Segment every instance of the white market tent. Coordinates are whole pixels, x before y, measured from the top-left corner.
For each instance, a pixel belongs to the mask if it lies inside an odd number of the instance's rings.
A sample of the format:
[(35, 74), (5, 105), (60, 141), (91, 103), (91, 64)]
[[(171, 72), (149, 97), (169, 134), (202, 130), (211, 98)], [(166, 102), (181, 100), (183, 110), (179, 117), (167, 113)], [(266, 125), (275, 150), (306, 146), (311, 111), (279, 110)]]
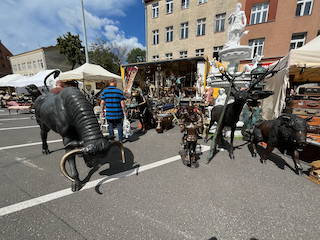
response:
[(81, 66), (73, 70), (68, 71), (64, 72), (59, 75), (59, 79), (63, 81), (77, 80), (78, 81), (99, 82), (107, 81), (111, 79), (111, 78), (115, 78), (118, 82), (118, 83), (117, 87), (122, 88), (122, 77), (117, 75), (110, 72), (98, 65), (87, 63), (86, 63)]
[(14, 82), (19, 80), (23, 78), (24, 78), (24, 76), (20, 74), (9, 74), (11, 75), (7, 75), (1, 78), (0, 79), (0, 87), (14, 87)]
[[(320, 82), (320, 35), (303, 46), (297, 49), (293, 49), (284, 57), (280, 61), (278, 65), (275, 69), (276, 70), (282, 69), (272, 77), (266, 80), (266, 84), (263, 90), (274, 91), (274, 95), (262, 100), (262, 111), (261, 116), (267, 120), (271, 120), (276, 118), (281, 115), (282, 111), (285, 106), (286, 90), (289, 85), (289, 76), (294, 75), (293, 82), (298, 83), (313, 83)], [(276, 64), (275, 62), (268, 67), (273, 68)]]
[[(61, 71), (58, 69), (54, 69), (52, 70), (47, 70), (41, 71), (36, 74), (33, 76), (22, 79), (19, 81), (15, 81), (14, 83), (14, 87), (16, 88), (21, 87), (25, 87), (31, 84), (35, 84), (38, 87), (43, 87), (44, 85), (44, 81), (45, 77), (51, 73), (56, 70), (57, 70)], [(48, 79), (47, 78), (47, 83), (48, 87), (53, 86), (55, 86), (55, 82), (56, 80), (53, 75), (50, 75)]]

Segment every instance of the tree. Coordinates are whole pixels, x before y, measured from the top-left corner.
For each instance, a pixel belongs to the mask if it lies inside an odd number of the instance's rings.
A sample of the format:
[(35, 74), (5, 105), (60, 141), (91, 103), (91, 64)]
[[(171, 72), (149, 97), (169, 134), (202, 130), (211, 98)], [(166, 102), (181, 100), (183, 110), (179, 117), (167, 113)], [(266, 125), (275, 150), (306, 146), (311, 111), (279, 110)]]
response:
[(109, 43), (110, 48), (113, 53), (115, 57), (115, 63), (118, 64), (119, 72), (120, 74), (120, 71), (121, 65), (125, 63), (129, 49), (129, 46), (127, 45), (122, 45), (117, 43), (113, 41), (114, 42)]
[(135, 48), (131, 50), (131, 51), (127, 56), (126, 62), (128, 63), (145, 62), (146, 60), (146, 51), (139, 48)]
[(72, 68), (73, 70), (76, 64), (82, 65), (85, 61), (85, 57), (84, 48), (81, 44), (81, 41), (79, 37), (79, 34), (75, 35), (73, 35), (69, 32), (68, 31), (66, 35), (65, 33), (62, 37), (60, 35), (57, 39), (57, 45), (59, 48), (59, 53), (66, 55), (68, 62), (66, 63), (72, 66), (71, 70)]
[(118, 66), (116, 57), (109, 46), (107, 41), (100, 38), (97, 38), (95, 42), (93, 42), (90, 46), (90, 51), (88, 52), (90, 61), (93, 64), (97, 64), (111, 72), (117, 74), (119, 73), (119, 68)]

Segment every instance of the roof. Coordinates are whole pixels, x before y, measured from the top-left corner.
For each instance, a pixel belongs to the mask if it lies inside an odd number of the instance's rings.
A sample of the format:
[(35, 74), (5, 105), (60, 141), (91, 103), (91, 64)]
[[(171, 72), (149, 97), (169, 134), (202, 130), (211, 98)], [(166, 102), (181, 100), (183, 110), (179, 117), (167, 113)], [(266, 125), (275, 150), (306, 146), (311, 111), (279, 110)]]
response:
[(205, 61), (207, 60), (207, 56), (201, 56), (197, 57), (183, 58), (167, 60), (157, 61), (145, 62), (141, 62), (125, 64), (121, 65), (124, 67), (128, 67), (135, 66), (140, 67), (138, 66), (153, 65), (169, 65), (173, 63), (179, 62), (184, 63), (182, 62), (200, 61)]

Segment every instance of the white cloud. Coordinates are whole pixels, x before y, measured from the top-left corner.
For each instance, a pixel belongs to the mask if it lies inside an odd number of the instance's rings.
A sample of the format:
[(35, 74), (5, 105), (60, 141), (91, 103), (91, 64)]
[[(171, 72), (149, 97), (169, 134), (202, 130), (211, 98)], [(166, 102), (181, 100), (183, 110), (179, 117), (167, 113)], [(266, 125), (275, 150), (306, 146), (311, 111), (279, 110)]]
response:
[[(57, 0), (53, 1), (33, 0), (1, 0), (0, 17), (0, 22), (5, 23), (0, 25), (0, 32), (4, 34), (0, 37), (2, 42), (14, 55), (39, 48), (55, 45), (57, 37), (67, 33), (69, 31), (73, 34), (79, 34), (82, 41), (83, 39), (83, 29), (81, 5), (79, 0)], [(121, 22), (120, 16), (125, 16), (127, 12), (133, 5), (142, 4), (140, 0), (119, 0), (115, 1), (95, 0), (83, 0), (85, 11), (85, 19), (87, 38), (88, 42), (95, 40), (97, 36), (104, 37), (110, 41), (117, 41), (118, 44), (127, 44), (132, 48), (138, 47), (143, 48), (145, 47), (138, 42), (138, 37), (127, 37), (124, 31), (120, 29), (120, 22), (111, 19), (116, 16)]]

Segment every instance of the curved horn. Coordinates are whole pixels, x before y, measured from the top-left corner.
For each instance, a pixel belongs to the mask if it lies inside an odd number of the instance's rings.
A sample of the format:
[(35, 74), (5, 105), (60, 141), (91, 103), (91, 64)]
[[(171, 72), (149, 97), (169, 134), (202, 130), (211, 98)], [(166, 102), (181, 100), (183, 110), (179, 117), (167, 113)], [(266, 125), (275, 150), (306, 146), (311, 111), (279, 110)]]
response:
[(75, 149), (65, 154), (60, 161), (60, 169), (63, 175), (71, 181), (75, 181), (75, 179), (71, 178), (67, 172), (65, 166), (66, 160), (67, 162), (68, 157), (73, 156), (82, 152), (82, 150), (80, 149)]
[(117, 141), (113, 141), (115, 142), (112, 142), (111, 146), (115, 146), (113, 145), (119, 146), (120, 150), (121, 150), (122, 158), (122, 162), (125, 163), (125, 159), (124, 148), (121, 142)]

